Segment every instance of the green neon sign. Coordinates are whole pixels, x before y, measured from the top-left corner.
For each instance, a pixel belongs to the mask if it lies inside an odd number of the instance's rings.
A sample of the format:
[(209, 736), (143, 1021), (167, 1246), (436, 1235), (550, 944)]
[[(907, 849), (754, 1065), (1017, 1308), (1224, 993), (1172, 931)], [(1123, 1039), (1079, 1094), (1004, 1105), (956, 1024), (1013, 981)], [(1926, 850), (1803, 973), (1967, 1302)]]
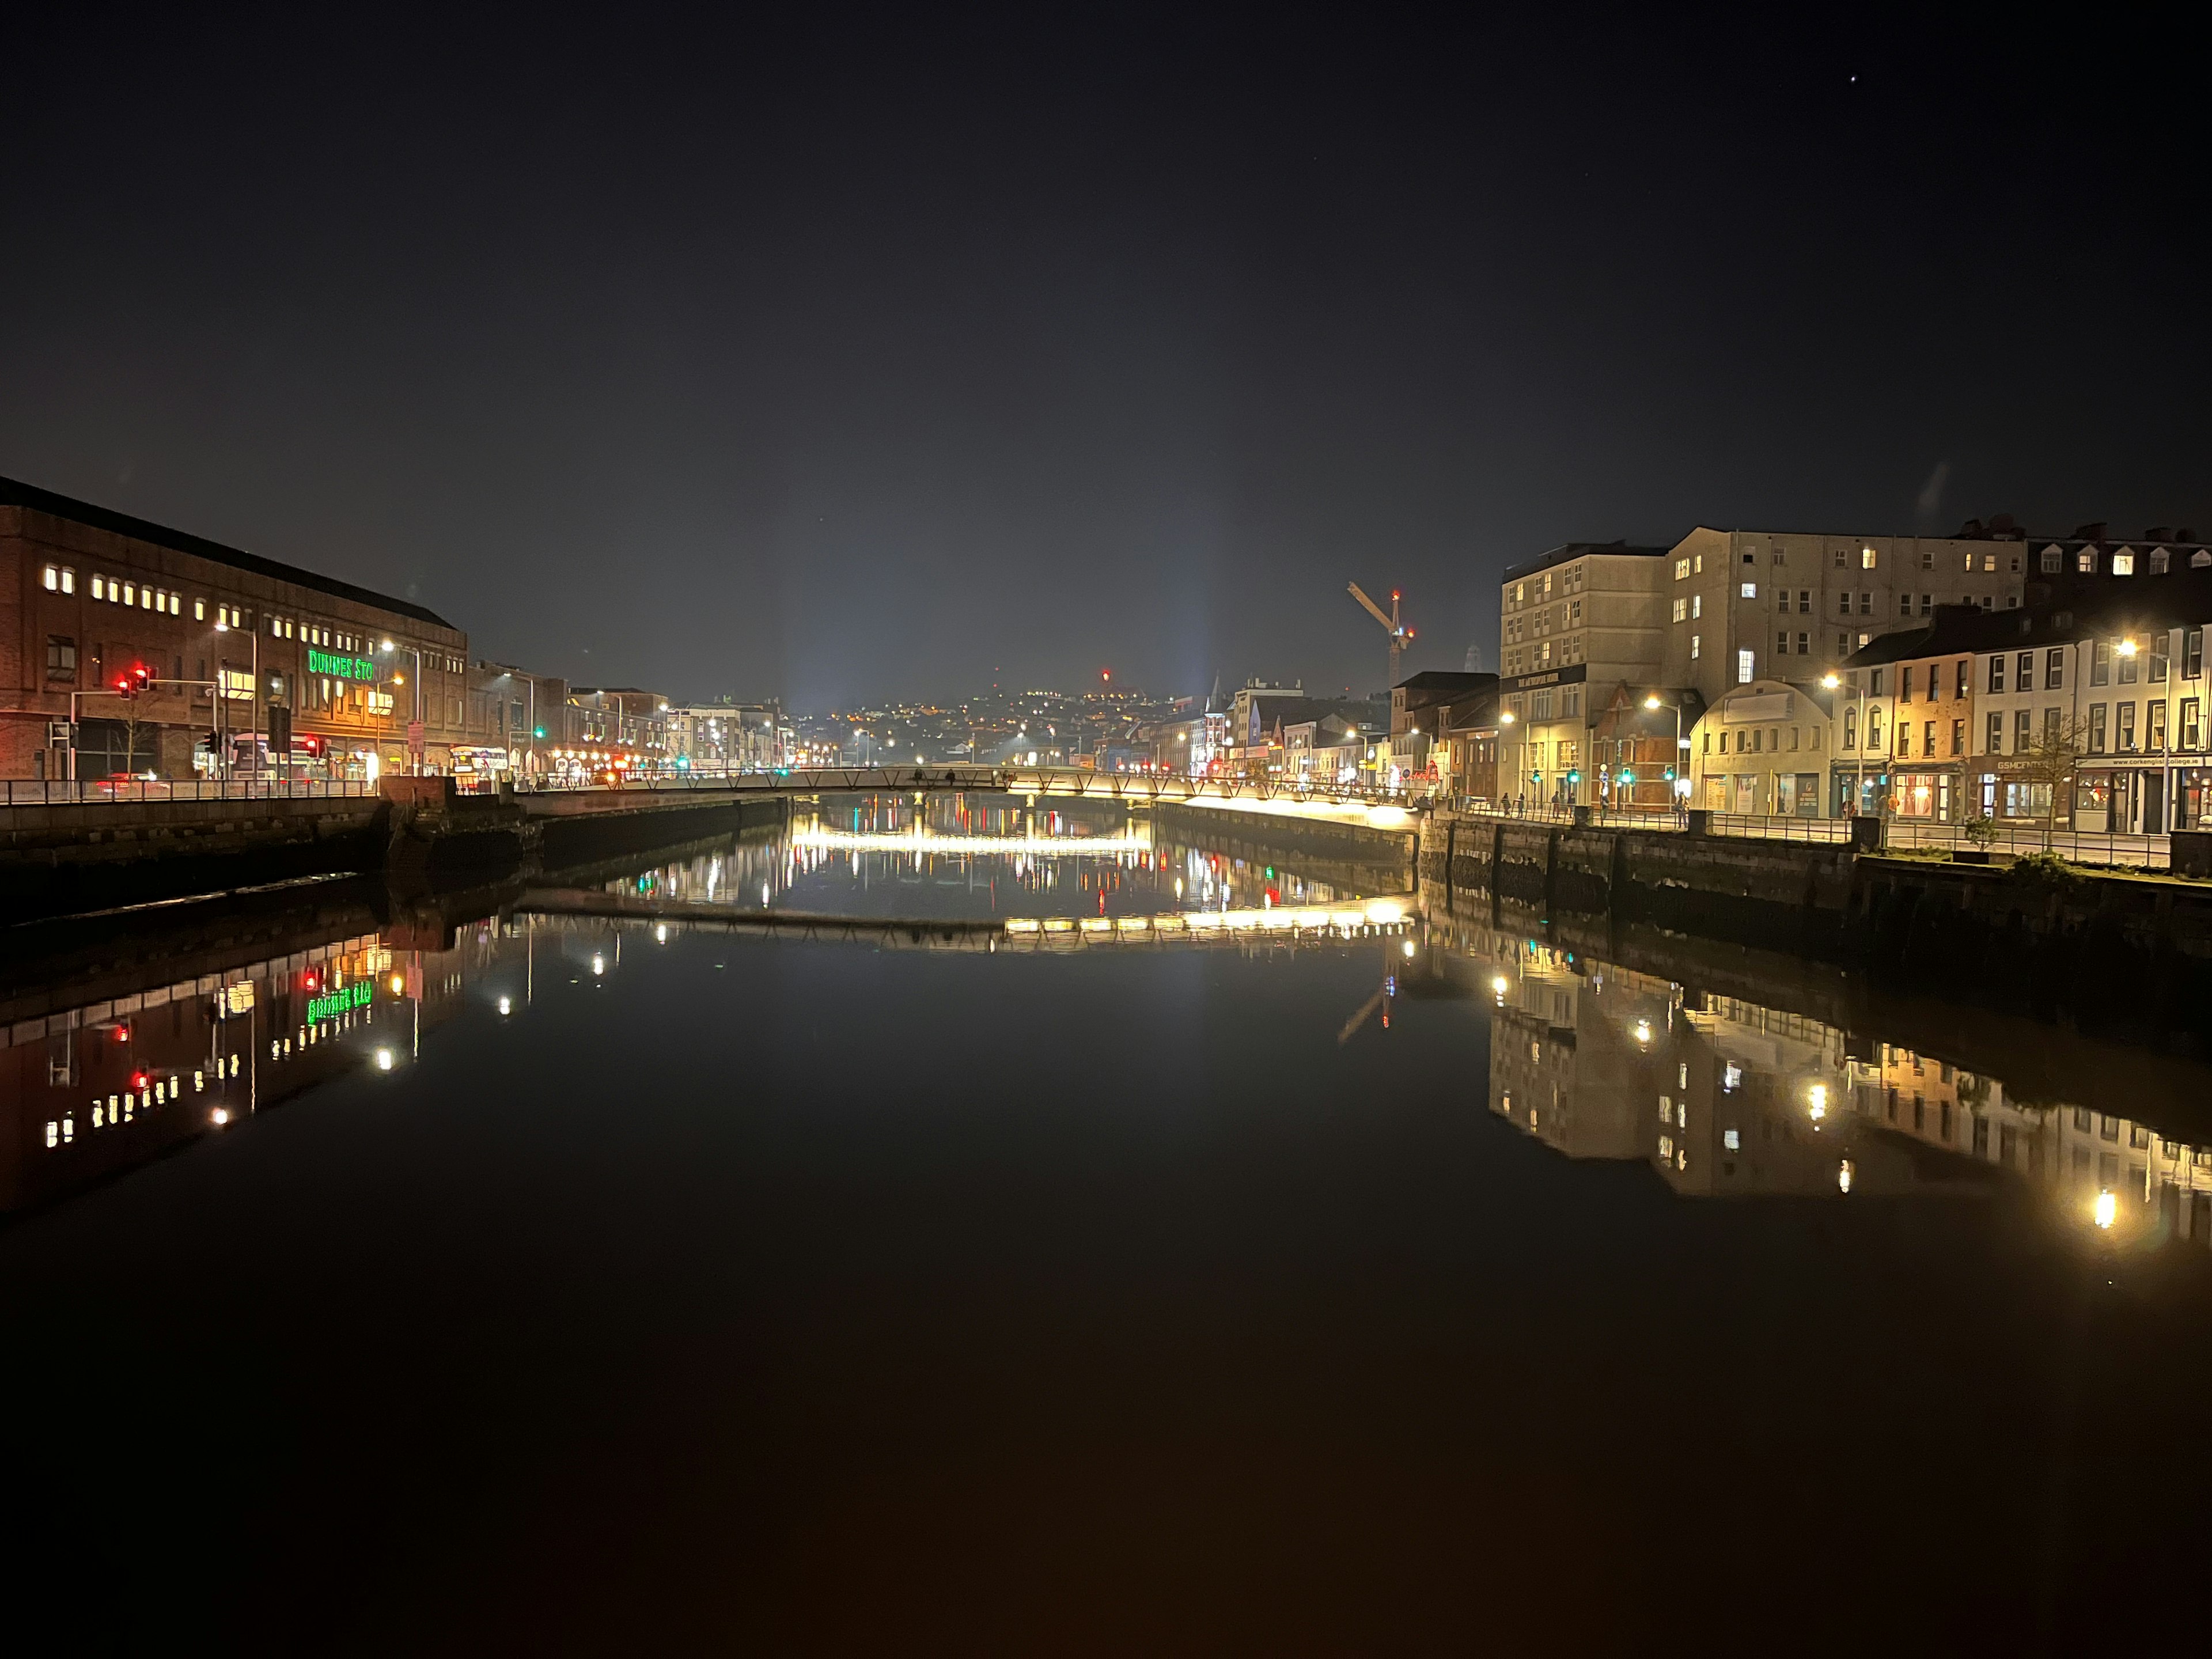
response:
[(307, 1016), (309, 1024), (319, 1024), (372, 1003), (374, 989), (373, 981), (362, 980), (309, 1000)]
[(374, 663), (369, 659), (334, 654), (311, 647), (307, 653), (307, 665), (309, 673), (363, 682), (373, 682), (376, 678)]

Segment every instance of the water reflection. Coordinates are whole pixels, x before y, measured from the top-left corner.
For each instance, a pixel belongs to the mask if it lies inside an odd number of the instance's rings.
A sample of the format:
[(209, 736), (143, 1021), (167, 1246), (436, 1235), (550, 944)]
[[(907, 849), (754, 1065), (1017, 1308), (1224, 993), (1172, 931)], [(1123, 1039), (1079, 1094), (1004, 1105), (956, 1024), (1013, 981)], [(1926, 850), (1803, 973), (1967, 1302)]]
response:
[(2114, 1242), (2152, 1245), (2173, 1237), (2212, 1243), (2212, 1146), (2100, 1106), (2014, 1092), (2002, 1077), (1911, 1046), (1860, 1035), (1810, 1014), (1686, 985), (1683, 980), (1605, 961), (1533, 934), (1431, 913), (1425, 970), (1478, 998), (1491, 1016), (1488, 1103), (1494, 1113), (1573, 1158), (1644, 1162), (1684, 1196), (1863, 1198), (1906, 1194), (2032, 1196), (2068, 1221)]
[(1688, 941), (1647, 943), (1634, 966), (1567, 947), (1548, 933), (1463, 917), (1427, 894), (1418, 910), (1401, 872), (1242, 845), (1098, 806), (1041, 811), (1022, 802), (952, 799), (832, 801), (783, 833), (722, 841), (636, 869), (580, 872), (561, 884), (496, 893), (425, 922), (363, 929), (358, 907), (279, 927), (286, 947), (240, 961), (234, 947), (155, 955), (143, 968), (7, 992), (0, 1085), (7, 1155), (0, 1168), (0, 1210), (18, 1211), (244, 1122), (348, 1071), (404, 1072), (441, 1025), (470, 1008), (500, 1020), (526, 1017), (548, 977), (588, 986), (621, 972), (625, 951), (662, 945), (687, 931), (842, 917), (847, 937), (874, 945), (1012, 952), (1213, 945), (1260, 955), (1379, 946), (1374, 994), (1338, 1033), (1343, 1044), (1407, 993), (1473, 1000), (1486, 1014), (1488, 1109), (1571, 1158), (1640, 1162), (1684, 1197), (2026, 1196), (2112, 1243), (2212, 1242), (2212, 1139), (2180, 1115), (2185, 1087), (2153, 1101), (2166, 1115), (2118, 1112), (2103, 1097), (2067, 1097), (1904, 1033), (1717, 989)]

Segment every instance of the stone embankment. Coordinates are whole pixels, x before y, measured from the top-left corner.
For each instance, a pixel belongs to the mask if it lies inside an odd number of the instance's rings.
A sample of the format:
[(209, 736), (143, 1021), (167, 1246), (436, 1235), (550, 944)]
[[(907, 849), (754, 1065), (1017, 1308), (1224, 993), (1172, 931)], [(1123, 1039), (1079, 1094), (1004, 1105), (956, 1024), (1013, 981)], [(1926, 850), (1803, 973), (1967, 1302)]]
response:
[(2057, 878), (2035, 866), (1977, 866), (1885, 855), (1854, 847), (1437, 814), (1431, 819), (1418, 858), (1420, 877), (1479, 902), (1525, 908), (1540, 920), (1616, 927), (1647, 927), (1866, 967), (1893, 989), (1938, 991), (1951, 1000), (1989, 1000), (2047, 1018), (2064, 1014), (2090, 1029), (2172, 1035), (2212, 1026), (2212, 884), (2087, 871)]
[(300, 799), (128, 801), (0, 806), (0, 922), (69, 915), (317, 877), (378, 873), (404, 887), (622, 855), (784, 820), (787, 800), (703, 791), (614, 791), (541, 795), (457, 794), (449, 778), (386, 778), (378, 795)]

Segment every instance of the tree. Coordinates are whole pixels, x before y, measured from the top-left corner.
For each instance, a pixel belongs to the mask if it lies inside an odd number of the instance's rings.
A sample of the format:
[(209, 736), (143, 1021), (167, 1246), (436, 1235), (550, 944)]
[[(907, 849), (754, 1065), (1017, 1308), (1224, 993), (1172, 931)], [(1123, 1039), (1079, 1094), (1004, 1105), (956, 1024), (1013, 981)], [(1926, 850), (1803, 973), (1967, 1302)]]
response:
[(2070, 799), (2080, 763), (2087, 751), (2086, 728), (2074, 715), (2067, 714), (2044, 726), (2001, 763), (2001, 774), (2008, 780), (2039, 787), (2045, 791), (2044, 848), (2050, 851), (2061, 802)]

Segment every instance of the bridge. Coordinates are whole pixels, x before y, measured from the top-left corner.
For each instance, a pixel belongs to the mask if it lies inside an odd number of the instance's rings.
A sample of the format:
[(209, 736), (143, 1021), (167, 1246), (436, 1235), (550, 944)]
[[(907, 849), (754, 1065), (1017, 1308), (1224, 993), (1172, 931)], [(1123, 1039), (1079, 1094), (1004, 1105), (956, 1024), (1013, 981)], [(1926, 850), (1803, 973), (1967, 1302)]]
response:
[(1123, 805), (1222, 804), (1369, 823), (1379, 811), (1391, 829), (1411, 823), (1411, 802), (1406, 793), (1360, 785), (1317, 783), (1301, 779), (1185, 776), (1168, 774), (1103, 772), (1070, 767), (954, 764), (821, 768), (771, 771), (689, 772), (611, 785), (537, 781), (516, 786), (515, 795), (534, 816), (562, 816), (562, 801), (676, 799), (702, 793), (738, 799), (842, 794), (976, 793), (1094, 800)]

